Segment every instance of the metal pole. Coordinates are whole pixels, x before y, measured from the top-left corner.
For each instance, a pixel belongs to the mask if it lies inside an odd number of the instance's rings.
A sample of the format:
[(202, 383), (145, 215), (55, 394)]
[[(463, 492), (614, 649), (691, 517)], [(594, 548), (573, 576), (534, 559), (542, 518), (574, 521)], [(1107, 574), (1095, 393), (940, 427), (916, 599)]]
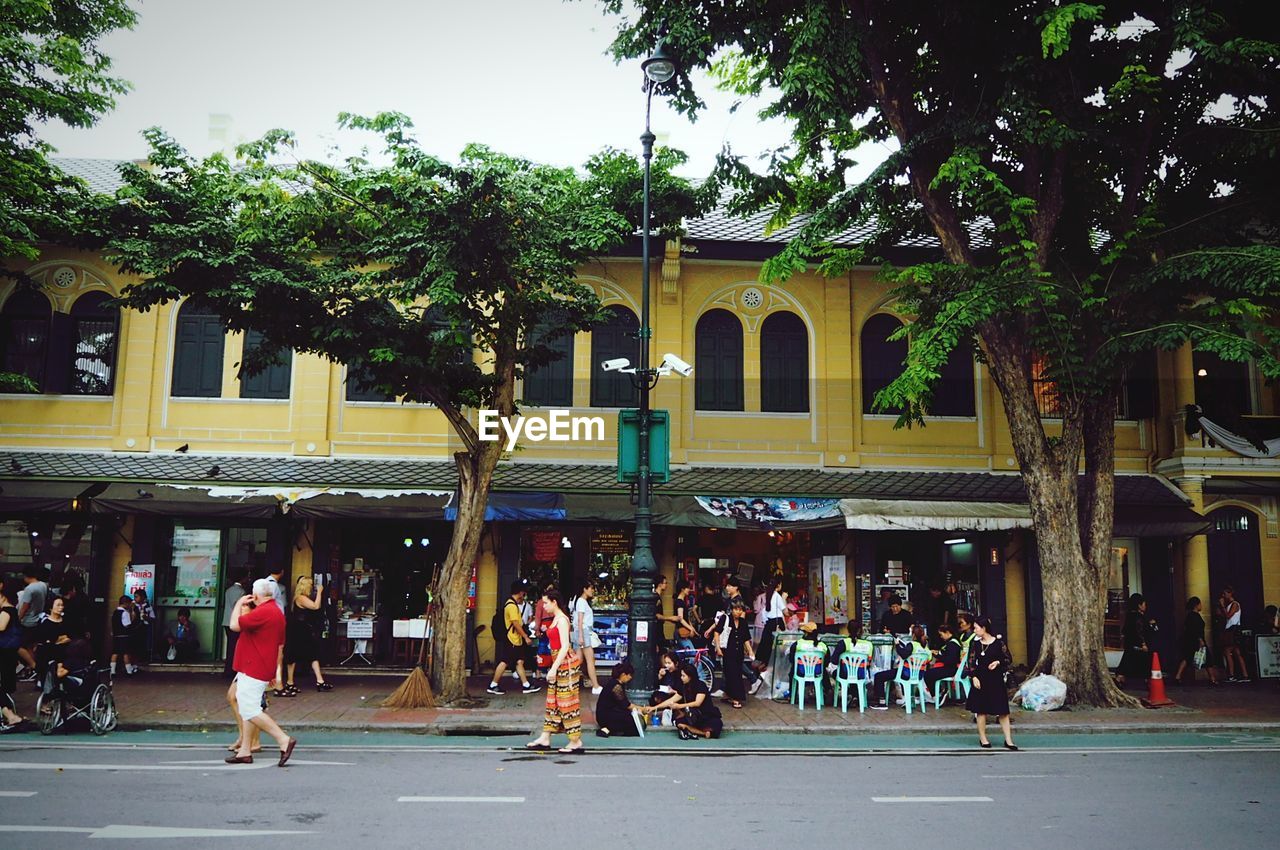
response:
[(634, 518), (633, 554), (630, 572), (632, 584), (629, 607), (629, 659), (636, 672), (628, 690), (633, 701), (647, 700), (656, 687), (656, 656), (654, 648), (658, 634), (654, 620), (656, 597), (653, 590), (657, 569), (651, 546), (651, 479), (649, 449), (651, 373), (650, 366), (650, 170), (655, 137), (650, 130), (650, 113), (653, 85), (650, 81), (646, 86), (645, 130), (641, 137), (643, 165), (642, 245), (640, 341), (640, 362), (636, 374), (639, 386), (639, 429), (637, 503)]

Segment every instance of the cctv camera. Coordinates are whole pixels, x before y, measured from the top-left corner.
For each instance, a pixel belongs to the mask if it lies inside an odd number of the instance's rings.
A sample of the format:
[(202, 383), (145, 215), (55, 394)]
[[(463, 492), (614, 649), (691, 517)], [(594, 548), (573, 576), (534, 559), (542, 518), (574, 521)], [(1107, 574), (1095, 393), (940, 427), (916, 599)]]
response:
[(602, 362), (601, 367), (605, 372), (616, 371), (621, 371), (626, 370), (630, 363), (627, 358), (616, 358)]
[(694, 367), (674, 354), (666, 353), (663, 359), (663, 366), (668, 368), (684, 377), (691, 376)]

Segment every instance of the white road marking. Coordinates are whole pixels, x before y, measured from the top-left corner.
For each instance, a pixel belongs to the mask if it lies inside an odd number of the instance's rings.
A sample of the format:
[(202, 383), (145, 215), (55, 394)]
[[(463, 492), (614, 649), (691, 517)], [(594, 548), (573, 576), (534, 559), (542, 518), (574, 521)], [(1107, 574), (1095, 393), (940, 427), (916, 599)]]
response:
[(401, 796), (396, 801), (403, 803), (524, 803), (526, 797), (490, 796), (478, 796), (474, 797), (460, 796)]
[(67, 763), (31, 763), (9, 762), (0, 763), (0, 770), (98, 771), (199, 771), (203, 772), (214, 771), (246, 771), (274, 767), (277, 762), (277, 758), (259, 760), (252, 764), (229, 765), (224, 763), (192, 765), (179, 764), (169, 765), (89, 764)]
[(994, 802), (993, 798), (984, 796), (903, 796), (901, 797), (871, 797), (872, 801), (878, 803), (957, 803), (980, 802)]
[(307, 831), (281, 830), (247, 830), (211, 829), (132, 825), (109, 825), (98, 828), (86, 828), (30, 825), (0, 824), (0, 832), (33, 833), (75, 833), (85, 835), (89, 838), (128, 839), (155, 838), (164, 839), (187, 838), (236, 838), (250, 836), (285, 835), (297, 835), (312, 834)]
[(611, 779), (619, 778), (628, 779), (663, 779), (668, 778), (664, 775), (648, 774), (573, 774), (567, 773), (558, 775), (559, 778)]
[(0, 791), (0, 797), (9, 798), (26, 798), (34, 796), (38, 793), (37, 792), (31, 791)]

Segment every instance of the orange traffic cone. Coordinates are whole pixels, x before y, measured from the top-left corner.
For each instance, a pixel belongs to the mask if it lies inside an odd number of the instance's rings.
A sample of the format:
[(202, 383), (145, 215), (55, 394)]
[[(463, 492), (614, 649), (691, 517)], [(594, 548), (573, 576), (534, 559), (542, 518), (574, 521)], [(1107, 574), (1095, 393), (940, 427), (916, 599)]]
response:
[(1158, 653), (1152, 651), (1152, 667), (1149, 682), (1149, 694), (1147, 699), (1143, 700), (1144, 705), (1150, 708), (1155, 708), (1176, 705), (1166, 694)]

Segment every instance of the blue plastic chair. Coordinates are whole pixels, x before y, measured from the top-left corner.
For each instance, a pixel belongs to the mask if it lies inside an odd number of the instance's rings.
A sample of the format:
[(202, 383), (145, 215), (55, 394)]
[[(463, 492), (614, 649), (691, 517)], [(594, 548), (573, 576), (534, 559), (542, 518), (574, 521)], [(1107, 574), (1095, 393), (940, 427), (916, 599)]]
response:
[(969, 649), (967, 643), (962, 645), (962, 651), (956, 672), (952, 676), (938, 681), (935, 685), (934, 701), (936, 710), (941, 707), (941, 701), (944, 690), (951, 698), (959, 700), (967, 699), (971, 689), (971, 679), (965, 674)]
[(918, 699), (921, 712), (925, 713), (928, 699), (922, 672), (931, 657), (923, 654), (914, 654), (899, 665), (894, 679), (886, 684), (885, 700), (887, 704), (891, 704), (891, 695), (894, 684), (902, 687), (907, 715), (912, 714), (913, 702)]
[(860, 714), (866, 711), (868, 687), (872, 680), (869, 655), (846, 652), (839, 657), (836, 678), (836, 683), (840, 690), (842, 705), (842, 712), (847, 712), (848, 693), (850, 687), (856, 687), (858, 694)]
[(807, 684), (812, 684), (815, 695), (816, 706), (820, 711), (823, 706), (823, 661), (824, 657), (822, 653), (810, 651), (796, 652), (792, 683), (791, 703), (795, 704), (798, 696), (800, 710), (804, 710), (805, 702), (805, 694), (804, 689)]

